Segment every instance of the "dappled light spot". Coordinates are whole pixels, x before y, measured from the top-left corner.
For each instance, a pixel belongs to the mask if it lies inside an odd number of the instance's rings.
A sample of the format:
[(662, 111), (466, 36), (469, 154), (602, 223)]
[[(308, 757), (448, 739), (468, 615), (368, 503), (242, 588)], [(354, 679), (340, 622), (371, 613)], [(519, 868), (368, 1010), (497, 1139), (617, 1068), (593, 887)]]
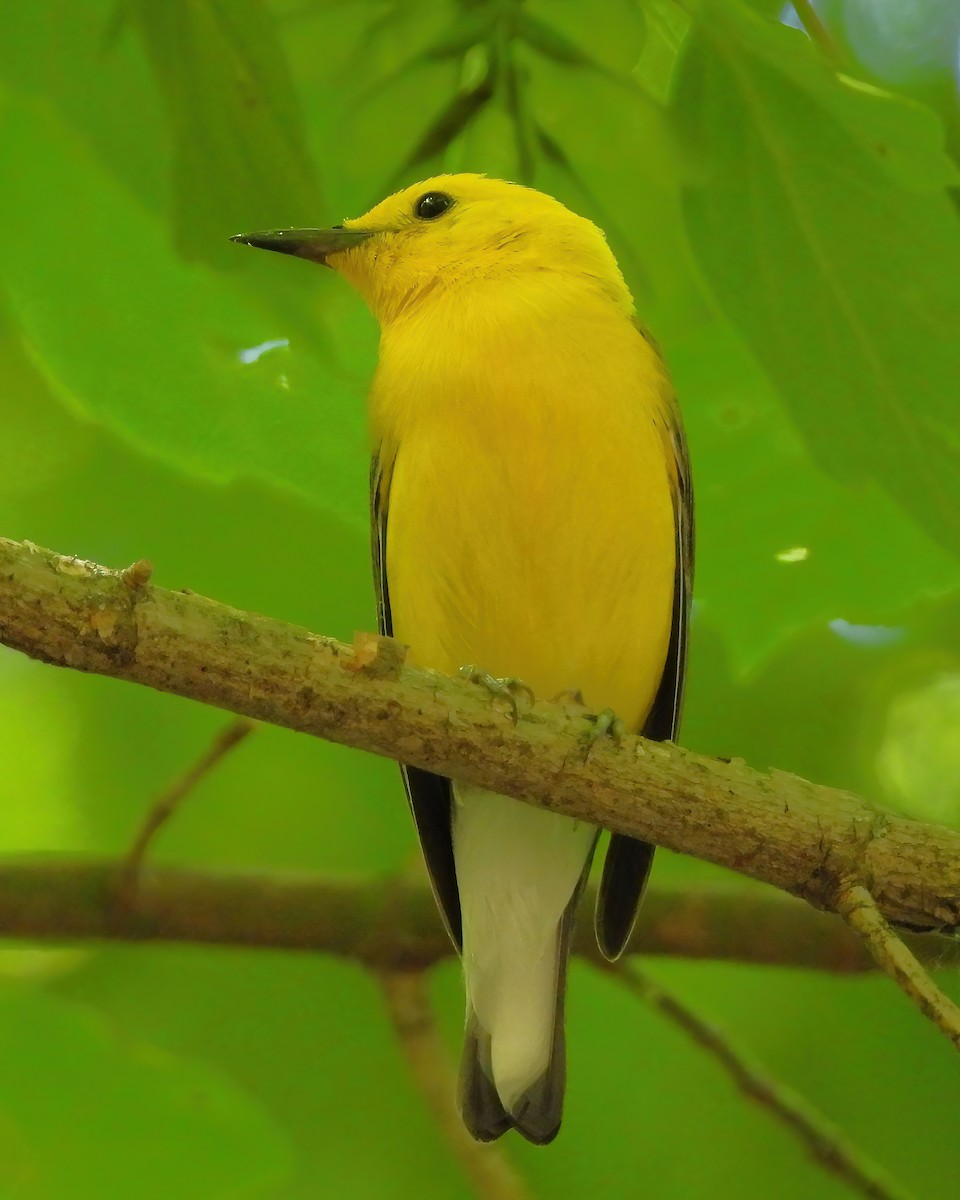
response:
[(289, 339), (283, 338), (267, 339), (256, 345), (239, 350), (236, 357), (243, 363), (247, 364), (257, 362), (265, 354), (273, 350), (289, 347)]
[(877, 625), (862, 625), (849, 622), (842, 618), (837, 618), (828, 622), (829, 629), (842, 639), (854, 645), (867, 646), (884, 646), (899, 643), (907, 633), (902, 627)]

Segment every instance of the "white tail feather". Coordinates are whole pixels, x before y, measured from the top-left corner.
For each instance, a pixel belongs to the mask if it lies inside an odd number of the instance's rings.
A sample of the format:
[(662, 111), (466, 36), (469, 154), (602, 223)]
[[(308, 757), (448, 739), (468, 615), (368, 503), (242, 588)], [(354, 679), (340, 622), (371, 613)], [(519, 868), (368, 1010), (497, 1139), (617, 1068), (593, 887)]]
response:
[(455, 786), (453, 838), (463, 923), (463, 959), (468, 1003), (482, 1028), (490, 1035), (493, 1081), (504, 1106), (509, 1112), (524, 1093), (548, 1070), (552, 1048), (557, 996), (560, 921), (578, 883), (596, 833), (591, 826), (482, 789)]

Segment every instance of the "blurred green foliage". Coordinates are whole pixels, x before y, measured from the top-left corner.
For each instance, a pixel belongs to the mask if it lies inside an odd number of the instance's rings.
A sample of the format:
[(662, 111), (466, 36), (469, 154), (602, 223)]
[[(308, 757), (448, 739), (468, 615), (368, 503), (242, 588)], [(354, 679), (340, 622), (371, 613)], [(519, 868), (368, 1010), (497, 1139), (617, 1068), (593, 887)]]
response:
[[(329, 223), (364, 211), (390, 188), (440, 170), (481, 170), (535, 184), (603, 225), (667, 357), (683, 403), (697, 477), (699, 553), (686, 744), (845, 786), (928, 819), (960, 823), (956, 736), (960, 712), (960, 292), (958, 10), (953, 0), (830, 0), (818, 5), (842, 72), (775, 2), (520, 0), (39, 0), (5, 9), (0, 70), (0, 532), (117, 566), (149, 556), (160, 580), (343, 637), (374, 622), (367, 553), (363, 395), (377, 353), (374, 323), (332, 275), (233, 248), (225, 239), (242, 228)], [(355, 967), (317, 957), (153, 947), (39, 951), (12, 945), (0, 958), (0, 1198), (44, 1199), (468, 1196), (468, 1186), (408, 1076), (373, 981)], [(578, 964), (570, 984), (570, 1088), (565, 1130), (550, 1150), (506, 1147), (536, 1197), (829, 1197), (847, 1194), (660, 1018)], [(885, 980), (659, 962), (655, 972), (730, 1030), (920, 1196), (952, 1196), (960, 1168), (954, 1126), (960, 1086), (949, 1052)], [(122, 851), (147, 803), (209, 742), (223, 715), (122, 683), (59, 672), (0, 651), (0, 850)], [(176, 861), (380, 875), (409, 868), (417, 855), (393, 764), (264, 728), (204, 783), (164, 835), (157, 852)], [(453, 963), (435, 972), (435, 994), (452, 1047), (458, 1039), (460, 987)], [(703, 878), (705, 866), (660, 855), (660, 877)]]

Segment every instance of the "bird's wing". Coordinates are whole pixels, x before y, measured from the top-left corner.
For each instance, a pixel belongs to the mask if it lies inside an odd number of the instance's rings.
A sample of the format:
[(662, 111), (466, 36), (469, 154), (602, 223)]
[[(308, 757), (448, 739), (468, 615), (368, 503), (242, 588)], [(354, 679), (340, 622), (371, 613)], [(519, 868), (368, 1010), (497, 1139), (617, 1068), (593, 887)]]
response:
[[(667, 399), (663, 429), (665, 449), (671, 468), (676, 544), (676, 562), (671, 632), (663, 674), (652, 706), (641, 731), (642, 735), (653, 740), (674, 740), (678, 731), (682, 710), (694, 561), (694, 500), (689, 458), (681, 417), (672, 392)], [(613, 834), (606, 854), (596, 908), (596, 933), (601, 950), (608, 959), (615, 959), (623, 952), (632, 932), (653, 858), (654, 847), (648, 843), (619, 834)]]
[[(462, 924), (451, 832), (452, 785), (448, 779), (418, 768), (401, 764), (401, 771), (435, 897), (446, 927), (458, 951), (462, 951)], [(390, 482), (394, 459), (380, 447), (372, 458), (370, 483), (372, 554), (377, 602), (378, 626), (381, 634), (392, 637), (392, 620), (390, 608), (386, 556)]]
[(676, 400), (671, 395), (664, 430), (667, 453), (673, 458), (671, 475), (676, 539), (676, 563), (672, 625), (664, 671), (653, 705), (641, 731), (642, 735), (653, 740), (673, 740), (678, 732), (682, 711), (686, 666), (688, 631), (693, 584), (695, 531), (693, 487), (687, 445)]

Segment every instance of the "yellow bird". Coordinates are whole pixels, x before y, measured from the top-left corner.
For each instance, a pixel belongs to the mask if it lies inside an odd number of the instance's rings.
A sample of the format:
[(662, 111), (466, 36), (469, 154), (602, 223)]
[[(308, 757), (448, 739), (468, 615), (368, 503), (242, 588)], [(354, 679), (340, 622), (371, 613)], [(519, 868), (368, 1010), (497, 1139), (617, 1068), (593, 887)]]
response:
[[(389, 197), (365, 215), (329, 230), (282, 230), (235, 239), (329, 265), (359, 290), (381, 325), (379, 361), (371, 392), (373, 545), (381, 630), (410, 645), (412, 662), (449, 674), (472, 663), (494, 676), (519, 677), (543, 698), (577, 690), (592, 710), (612, 709), (629, 727), (659, 740), (676, 736), (681, 707), (693, 556), (692, 490), (681, 422), (658, 348), (635, 321), (633, 301), (601, 230), (544, 193), (477, 174), (435, 176)], [(459, 1099), (463, 1120), (476, 1139), (492, 1140), (511, 1127), (538, 1145), (552, 1141), (560, 1125), (565, 1079), (563, 1012), (568, 945), (576, 906), (599, 831), (581, 822), (414, 768), (404, 768), (407, 790), (435, 895), (464, 966), (467, 1016)], [(596, 914), (597, 939), (606, 956), (617, 957), (629, 938), (653, 855), (651, 845), (614, 835), (606, 855)]]

